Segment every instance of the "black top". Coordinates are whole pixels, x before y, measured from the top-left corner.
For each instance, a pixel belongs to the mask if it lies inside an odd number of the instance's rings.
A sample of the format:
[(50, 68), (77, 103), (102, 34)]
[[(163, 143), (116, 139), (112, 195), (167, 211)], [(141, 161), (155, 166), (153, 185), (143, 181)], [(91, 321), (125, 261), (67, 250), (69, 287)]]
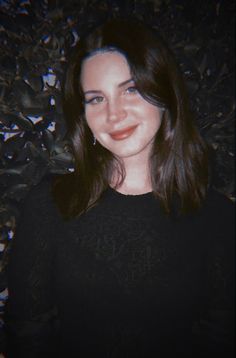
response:
[(234, 207), (230, 201), (216, 192), (210, 192), (203, 207), (197, 214), (180, 217), (169, 217), (164, 214), (152, 193), (140, 195), (123, 195), (111, 189), (107, 190), (97, 205), (79, 218), (64, 222), (52, 200), (49, 183), (45, 181), (31, 192), (24, 205), (21, 219), (14, 239), (8, 272), (9, 286), (9, 299), (6, 316), (9, 345), (9, 357), (52, 357), (54, 352), (59, 356), (67, 357), (126, 358), (176, 357), (180, 355), (186, 357), (233, 357), (234, 255)]

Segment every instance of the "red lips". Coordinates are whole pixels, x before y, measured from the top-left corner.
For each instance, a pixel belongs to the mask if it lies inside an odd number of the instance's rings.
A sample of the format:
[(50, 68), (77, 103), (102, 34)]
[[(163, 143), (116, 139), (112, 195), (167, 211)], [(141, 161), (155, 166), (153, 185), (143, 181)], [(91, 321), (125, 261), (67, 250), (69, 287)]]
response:
[(127, 138), (133, 133), (137, 126), (137, 125), (129, 127), (128, 127), (122, 130), (116, 131), (109, 133), (112, 138), (112, 139), (117, 140), (122, 140)]

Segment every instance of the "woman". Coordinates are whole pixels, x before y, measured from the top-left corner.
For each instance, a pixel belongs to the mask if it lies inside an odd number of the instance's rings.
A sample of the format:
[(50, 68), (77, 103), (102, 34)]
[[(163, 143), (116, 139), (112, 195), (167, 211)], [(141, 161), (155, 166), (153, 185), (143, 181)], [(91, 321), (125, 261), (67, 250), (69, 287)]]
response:
[(51, 191), (51, 182), (45, 181), (33, 190), (26, 201), (14, 242), (9, 265), (9, 299), (7, 313), (7, 329), (9, 340), (9, 357), (48, 357), (57, 356), (80, 357), (174, 357), (180, 354), (185, 357), (214, 356), (233, 357), (233, 271), (233, 205), (225, 197), (208, 189), (208, 177), (206, 147), (192, 122), (182, 78), (170, 51), (158, 35), (137, 21), (116, 19), (108, 21), (81, 39), (70, 61), (64, 85), (64, 110), (75, 158), (75, 173), (55, 179)]

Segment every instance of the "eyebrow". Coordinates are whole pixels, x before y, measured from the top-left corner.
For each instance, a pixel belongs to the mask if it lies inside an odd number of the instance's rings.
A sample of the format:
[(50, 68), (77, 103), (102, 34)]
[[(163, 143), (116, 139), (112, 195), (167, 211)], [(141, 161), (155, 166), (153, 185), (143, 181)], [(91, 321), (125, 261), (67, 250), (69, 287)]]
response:
[[(118, 88), (120, 88), (131, 82), (134, 82), (133, 78), (131, 78), (129, 79), (124, 81), (119, 84), (118, 83)], [(84, 95), (89, 94), (101, 93), (100, 92), (102, 91), (96, 90), (87, 90), (89, 91), (85, 91), (84, 94)]]

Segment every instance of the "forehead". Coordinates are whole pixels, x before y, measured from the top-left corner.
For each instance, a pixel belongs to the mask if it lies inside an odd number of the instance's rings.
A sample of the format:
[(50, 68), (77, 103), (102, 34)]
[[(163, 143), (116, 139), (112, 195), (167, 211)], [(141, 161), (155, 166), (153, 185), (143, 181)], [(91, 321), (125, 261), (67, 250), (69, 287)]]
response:
[(97, 53), (85, 59), (82, 65), (81, 72), (81, 82), (82, 86), (104, 80), (105, 81), (111, 79), (119, 81), (127, 80), (130, 76), (130, 68), (125, 56), (117, 51)]

